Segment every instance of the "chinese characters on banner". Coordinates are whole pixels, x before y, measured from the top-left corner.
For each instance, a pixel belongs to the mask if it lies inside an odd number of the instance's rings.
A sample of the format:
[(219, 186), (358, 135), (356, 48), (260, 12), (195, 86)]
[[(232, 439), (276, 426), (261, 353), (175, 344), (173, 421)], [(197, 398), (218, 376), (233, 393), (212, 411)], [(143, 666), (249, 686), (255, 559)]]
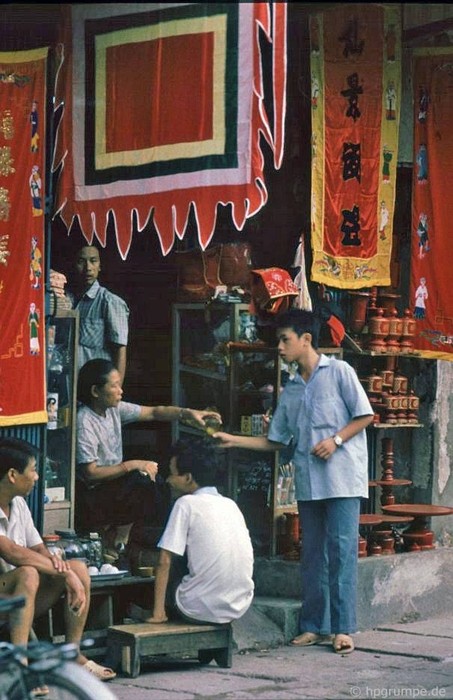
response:
[(346, 3), (310, 17), (310, 58), (311, 80), (312, 144), (311, 240), (313, 255), (311, 276), (314, 281), (338, 288), (355, 289), (377, 285), (386, 286), (391, 283), (390, 269), (401, 92), (401, 22), (399, 6)]
[(27, 51), (0, 53), (0, 426), (6, 426), (47, 422), (45, 391), (44, 241), (45, 93), (47, 48)]
[[(108, 217), (112, 212), (119, 251), (125, 259), (131, 244), (134, 215), (141, 231), (152, 217), (164, 256), (171, 250), (176, 237), (183, 238), (191, 211), (195, 217), (200, 245), (204, 250), (214, 234), (218, 206), (230, 204), (234, 226), (239, 230), (267, 201), (261, 138), (265, 139), (273, 154), (275, 168), (280, 167), (283, 154), (286, 80), (286, 3), (144, 3), (72, 4), (66, 6), (66, 24), (62, 41), (63, 59), (57, 81), (57, 106), (65, 103), (56, 143), (54, 170), (62, 166), (57, 189), (57, 211), (69, 230), (76, 217), (89, 243), (95, 237), (105, 246)], [(272, 59), (272, 82), (264, 89), (261, 41), (270, 44)], [(270, 122), (263, 98), (274, 107)]]
[(453, 217), (453, 135), (451, 124), (453, 109), (453, 50), (445, 48), (413, 49), (414, 154), (412, 212), (410, 297), (416, 323), (415, 349), (420, 351), (423, 356), (441, 359), (453, 360), (453, 300), (450, 263), (453, 259), (453, 239), (451, 228)]

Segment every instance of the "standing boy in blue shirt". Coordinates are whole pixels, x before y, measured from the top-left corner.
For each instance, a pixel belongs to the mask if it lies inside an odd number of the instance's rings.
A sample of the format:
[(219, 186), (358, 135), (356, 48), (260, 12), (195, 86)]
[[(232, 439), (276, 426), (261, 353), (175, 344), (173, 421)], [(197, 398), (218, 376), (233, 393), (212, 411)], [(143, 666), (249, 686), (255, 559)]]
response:
[(318, 353), (318, 321), (314, 313), (292, 308), (276, 318), (279, 356), (287, 363), (297, 362), (298, 372), (284, 387), (266, 437), (240, 436), (219, 432), (214, 435), (222, 446), (267, 451), (274, 451), (292, 444), (296, 494), (302, 530), (301, 576), (303, 598), (300, 619), (300, 634), (291, 643), (297, 646), (307, 646), (327, 641), (333, 636), (333, 648), (336, 653), (350, 653), (355, 649), (351, 635), (356, 629), (356, 609), (360, 499), (368, 497), (368, 471), (367, 446), (365, 429), (373, 421), (373, 410), (355, 371), (348, 363)]

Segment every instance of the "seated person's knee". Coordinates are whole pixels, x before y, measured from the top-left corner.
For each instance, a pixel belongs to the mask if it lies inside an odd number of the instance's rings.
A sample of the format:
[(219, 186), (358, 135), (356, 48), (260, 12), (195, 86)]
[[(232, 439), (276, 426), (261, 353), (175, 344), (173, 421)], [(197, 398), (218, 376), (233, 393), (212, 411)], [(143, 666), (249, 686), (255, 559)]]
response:
[(20, 566), (15, 569), (15, 574), (19, 583), (26, 588), (27, 591), (31, 594), (36, 594), (40, 584), (40, 575), (36, 568), (32, 566)]

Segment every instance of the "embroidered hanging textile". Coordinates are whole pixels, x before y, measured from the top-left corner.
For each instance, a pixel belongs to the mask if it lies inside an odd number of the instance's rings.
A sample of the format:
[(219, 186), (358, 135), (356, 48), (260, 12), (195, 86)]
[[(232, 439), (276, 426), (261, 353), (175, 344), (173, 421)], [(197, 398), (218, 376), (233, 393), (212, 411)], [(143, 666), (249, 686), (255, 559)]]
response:
[[(176, 236), (183, 238), (192, 206), (194, 211), (200, 245), (204, 249), (212, 239), (219, 204), (230, 204), (234, 226), (241, 231), (247, 218), (256, 214), (267, 201), (261, 136), (272, 149), (275, 168), (280, 167), (283, 153), (286, 80), (286, 3), (123, 3), (68, 6), (66, 26), (62, 46), (63, 55), (57, 83), (57, 109), (64, 101), (64, 111), (59, 128), (53, 169), (63, 166), (57, 189), (57, 210), (69, 230), (76, 216), (89, 243), (95, 237), (105, 246), (108, 215), (112, 211), (119, 251), (125, 259), (131, 243), (134, 212), (141, 231), (152, 216), (164, 256), (171, 250)], [(267, 96), (273, 104), (272, 129), (264, 105), (263, 65), (260, 44), (263, 38), (269, 43), (272, 68), (272, 95)]]
[(453, 239), (451, 231), (451, 223), (453, 219), (453, 135), (451, 125), (453, 110), (453, 49), (439, 48), (413, 50), (414, 153), (412, 215), (410, 297), (416, 323), (415, 349), (420, 350), (423, 356), (440, 359), (453, 360), (453, 302), (450, 263), (453, 259)]
[(390, 265), (395, 194), (397, 153), (401, 95), (401, 24), (399, 6), (346, 3), (310, 17), (310, 47), (312, 138), (311, 242), (313, 254), (311, 276), (314, 281), (334, 287), (350, 289), (390, 285)]
[(0, 53), (0, 426), (47, 422), (45, 387), (44, 259), (45, 138), (46, 106), (45, 99), (47, 48), (27, 51)]

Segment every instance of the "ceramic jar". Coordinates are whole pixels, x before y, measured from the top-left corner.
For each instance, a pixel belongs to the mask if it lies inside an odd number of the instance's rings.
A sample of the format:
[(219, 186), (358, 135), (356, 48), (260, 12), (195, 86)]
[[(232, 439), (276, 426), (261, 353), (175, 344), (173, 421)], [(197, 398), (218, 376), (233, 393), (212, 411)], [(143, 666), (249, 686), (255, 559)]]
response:
[(86, 553), (78, 536), (75, 532), (64, 532), (62, 530), (60, 535), (61, 539), (60, 541), (61, 545), (64, 549), (66, 559), (79, 559), (86, 560)]
[(369, 335), (375, 337), (384, 338), (388, 336), (390, 327), (390, 319), (384, 315), (384, 308), (376, 308), (375, 313), (368, 321), (368, 327)]
[(382, 393), (383, 385), (383, 380), (381, 375), (377, 373), (377, 370), (373, 369), (372, 374), (366, 377), (360, 379), (361, 382), (365, 390), (368, 394), (372, 394), (379, 395)]
[(396, 394), (406, 394), (408, 389), (408, 379), (404, 376), (399, 373), (394, 375), (393, 386), (393, 392)]
[(57, 557), (63, 560), (66, 558), (64, 548), (61, 542), (61, 539), (59, 535), (43, 535), (43, 541), (46, 546), (48, 550), (52, 555)]

